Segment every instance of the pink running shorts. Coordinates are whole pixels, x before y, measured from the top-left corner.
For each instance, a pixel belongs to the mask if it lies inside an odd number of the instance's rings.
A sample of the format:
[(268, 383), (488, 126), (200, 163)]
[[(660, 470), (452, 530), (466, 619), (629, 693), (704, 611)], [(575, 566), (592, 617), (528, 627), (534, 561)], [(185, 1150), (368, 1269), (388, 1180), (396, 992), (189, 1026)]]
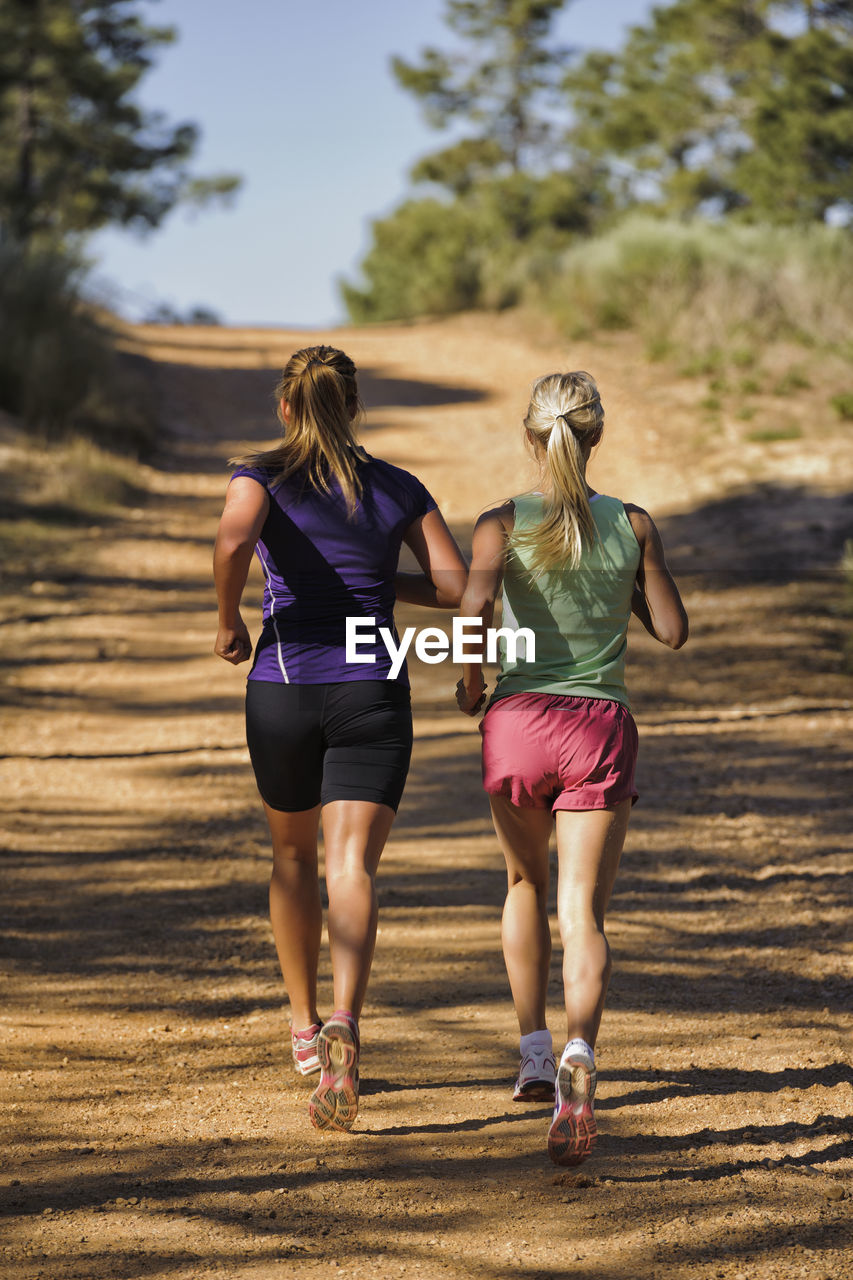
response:
[(527, 692), (499, 698), (488, 710), (481, 723), (484, 789), (490, 794), (504, 796), (518, 807), (556, 810), (585, 810), (610, 808), (626, 798), (638, 799), (633, 783), (639, 740), (635, 723), (626, 706), (611, 700)]

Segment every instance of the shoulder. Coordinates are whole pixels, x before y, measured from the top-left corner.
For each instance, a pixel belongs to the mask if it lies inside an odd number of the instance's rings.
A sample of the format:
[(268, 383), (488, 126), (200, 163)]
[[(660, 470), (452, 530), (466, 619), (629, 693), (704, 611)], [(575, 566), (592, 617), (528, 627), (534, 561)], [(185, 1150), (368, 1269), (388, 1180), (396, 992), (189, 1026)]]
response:
[(262, 466), (249, 464), (245, 465), (237, 465), (233, 470), (229, 480), (229, 485), (239, 480), (249, 480), (261, 485), (264, 489), (269, 490), (271, 478), (271, 474), (268, 469)]
[(475, 529), (491, 528), (496, 532), (500, 530), (505, 534), (509, 534), (513, 531), (515, 516), (515, 499), (510, 499), (482, 513), (476, 520)]
[(360, 469), (361, 481), (368, 486), (374, 485), (387, 491), (394, 492), (416, 502), (423, 514), (437, 505), (420, 479), (412, 473), (382, 459), (367, 454)]
[(662, 541), (660, 533), (651, 515), (644, 509), (634, 504), (624, 503), (624, 509), (643, 555), (647, 557), (654, 557), (658, 552), (662, 552)]
[(626, 515), (635, 533), (640, 538), (641, 533), (646, 538), (654, 527), (654, 523), (648, 512), (638, 505), (623, 501), (622, 505)]
[(485, 568), (502, 571), (514, 522), (514, 501), (509, 500), (482, 513), (475, 523), (472, 540), (472, 569), (481, 570)]
[(401, 485), (405, 487), (412, 486), (420, 486), (421, 482), (414, 474), (385, 460), (366, 454), (362, 464), (366, 475), (379, 479), (384, 479)]

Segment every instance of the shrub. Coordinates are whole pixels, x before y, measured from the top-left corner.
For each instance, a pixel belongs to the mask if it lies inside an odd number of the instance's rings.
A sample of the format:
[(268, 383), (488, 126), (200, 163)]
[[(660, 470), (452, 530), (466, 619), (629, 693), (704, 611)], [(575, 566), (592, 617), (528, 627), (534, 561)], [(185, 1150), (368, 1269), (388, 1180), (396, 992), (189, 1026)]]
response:
[(853, 421), (853, 392), (845, 392), (832, 396), (830, 403), (842, 419), (846, 421)]
[(116, 353), (109, 332), (79, 297), (84, 268), (70, 255), (56, 250), (26, 251), (9, 242), (0, 245), (0, 407), (20, 418), (29, 427), (49, 438), (81, 434), (122, 452), (143, 453), (153, 442), (155, 424), (146, 384), (127, 359)]
[(406, 202), (389, 217), (374, 223), (374, 244), (362, 263), (361, 270), (366, 283), (364, 287), (345, 282), (339, 285), (350, 316), (357, 323), (444, 314), (475, 307), (480, 300), (482, 259), (474, 220), (462, 205), (433, 200)]
[(802, 429), (798, 424), (792, 423), (754, 431), (747, 435), (747, 440), (754, 443), (769, 443), (797, 439), (801, 438), (803, 434)]
[(760, 345), (783, 338), (849, 351), (853, 301), (853, 239), (846, 228), (812, 227), (772, 227), (696, 220), (684, 223), (633, 215), (597, 238), (580, 242), (553, 259), (550, 276), (540, 272), (537, 294), (573, 337), (598, 328), (626, 327), (638, 330), (654, 350), (668, 348), (695, 367), (716, 372), (725, 363), (745, 369), (756, 364)]

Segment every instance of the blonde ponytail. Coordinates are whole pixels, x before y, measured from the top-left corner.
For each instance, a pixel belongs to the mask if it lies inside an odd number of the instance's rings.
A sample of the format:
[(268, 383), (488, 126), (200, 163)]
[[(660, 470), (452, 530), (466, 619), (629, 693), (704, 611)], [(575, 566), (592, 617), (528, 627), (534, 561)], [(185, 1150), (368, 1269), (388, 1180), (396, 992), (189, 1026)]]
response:
[[(323, 492), (330, 493), (330, 481), (334, 478), (340, 486), (349, 514), (353, 514), (363, 491), (356, 464), (368, 456), (355, 439), (353, 420), (360, 408), (355, 365), (342, 351), (329, 346), (318, 346), (297, 351), (287, 363), (275, 392), (278, 416), (284, 432), (282, 442), (275, 448), (231, 460), (232, 464), (265, 468), (270, 472), (272, 488), (303, 468), (310, 484)], [(282, 412), (282, 400), (289, 405), (289, 419), (285, 419)]]
[(587, 372), (578, 371), (573, 373), (545, 375), (534, 384), (525, 424), (544, 462), (547, 488), (545, 508), (542, 519), (535, 527), (512, 534), (512, 545), (528, 552), (527, 562), (533, 571), (562, 567), (577, 568), (584, 548), (595, 542), (596, 528), (588, 498), (585, 471), (589, 448), (598, 442), (603, 429), (604, 415), (595, 381)]

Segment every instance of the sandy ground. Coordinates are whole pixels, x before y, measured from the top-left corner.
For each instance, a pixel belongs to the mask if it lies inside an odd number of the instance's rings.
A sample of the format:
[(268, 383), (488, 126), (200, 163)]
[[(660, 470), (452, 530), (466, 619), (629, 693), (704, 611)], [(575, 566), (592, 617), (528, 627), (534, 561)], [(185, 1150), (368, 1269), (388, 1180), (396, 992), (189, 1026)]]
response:
[[(690, 645), (674, 655), (633, 630), (629, 676), (641, 735), (640, 793), (608, 927), (616, 965), (599, 1045), (599, 1147), (579, 1171), (558, 1171), (545, 1154), (548, 1106), (511, 1103), (518, 1045), (498, 939), (504, 876), (479, 779), (477, 726), (454, 712), (451, 667), (413, 667), (417, 743), (410, 783), (380, 872), (381, 934), (363, 1024), (363, 1105), (352, 1135), (317, 1135), (307, 1120), (308, 1084), (291, 1069), (286, 1008), (265, 911), (268, 845), (242, 738), (243, 673), (214, 659), (210, 548), (231, 452), (273, 435), (269, 399), (278, 366), (310, 334), (141, 328), (126, 342), (149, 359), (169, 437), (124, 514), (84, 524), (54, 520), (49, 538), (37, 537), (38, 506), (27, 507), (26, 459), (7, 441), (4, 494), (35, 531), (4, 564), (2, 785), (4, 909), (2, 1275), (9, 1280), (319, 1276), (747, 1280), (841, 1280), (852, 1275), (853, 1070), (850, 1058), (850, 696), (839, 558), (851, 524), (849, 438), (802, 403), (803, 439), (752, 443), (734, 415), (709, 424), (698, 381), (664, 377), (626, 336), (569, 345), (512, 318), (463, 317), (449, 322), (333, 333), (363, 369), (367, 448), (417, 472), (466, 542), (474, 512), (530, 482), (518, 425), (533, 377), (557, 367), (588, 367), (599, 379), (609, 422), (592, 481), (658, 515), (692, 618)], [(555, 944), (550, 1026), (560, 1040), (559, 947)], [(247, 613), (256, 617), (260, 583), (253, 577)], [(324, 959), (321, 1010), (332, 999)]]

